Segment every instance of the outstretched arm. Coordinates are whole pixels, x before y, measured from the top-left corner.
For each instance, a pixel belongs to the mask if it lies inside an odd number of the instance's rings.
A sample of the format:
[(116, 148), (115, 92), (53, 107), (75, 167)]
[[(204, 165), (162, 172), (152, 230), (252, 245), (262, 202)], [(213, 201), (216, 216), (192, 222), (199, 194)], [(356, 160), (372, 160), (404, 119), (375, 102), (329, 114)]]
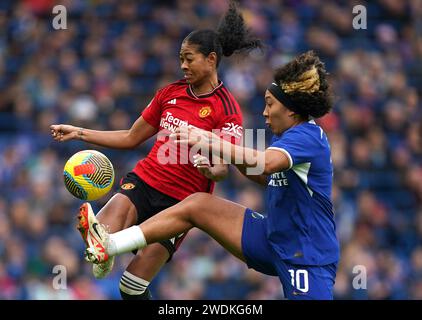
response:
[(289, 158), (285, 153), (277, 150), (269, 150), (261, 151), (232, 144), (225, 140), (210, 132), (196, 128), (186, 127), (180, 127), (170, 136), (178, 143), (186, 143), (192, 146), (197, 144), (206, 151), (210, 150), (214, 154), (224, 159), (228, 163), (235, 164), (239, 169), (243, 173), (247, 176), (261, 176), (256, 178), (251, 178), (251, 180), (263, 182), (267, 175), (288, 169), (291, 165)]
[(158, 130), (147, 122), (146, 122), (141, 115), (134, 123), (131, 128), (127, 130), (109, 131), (101, 131), (82, 128), (69, 125), (64, 125), (62, 124), (50, 126), (52, 136), (56, 141), (63, 142), (71, 140), (80, 140), (97, 145), (109, 148), (120, 149), (131, 149), (137, 146), (155, 134)]

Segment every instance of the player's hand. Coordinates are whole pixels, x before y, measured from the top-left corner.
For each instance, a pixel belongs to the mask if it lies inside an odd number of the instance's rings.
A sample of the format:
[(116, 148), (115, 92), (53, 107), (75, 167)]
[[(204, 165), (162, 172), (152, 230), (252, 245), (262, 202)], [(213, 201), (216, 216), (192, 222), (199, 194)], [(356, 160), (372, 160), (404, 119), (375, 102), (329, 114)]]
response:
[(208, 158), (200, 154), (197, 154), (193, 156), (194, 163), (194, 167), (196, 167), (200, 173), (208, 178), (212, 179), (213, 174), (211, 170), (211, 166), (210, 162)]
[(211, 166), (208, 158), (200, 154), (195, 154), (193, 157), (194, 163), (194, 167), (197, 167), (198, 169), (203, 168), (208, 168)]
[(51, 135), (55, 141), (63, 142), (68, 141), (74, 139), (78, 139), (79, 137), (78, 133), (83, 129), (81, 128), (70, 125), (66, 125), (60, 124), (58, 125), (51, 125), (50, 127)]
[(202, 173), (204, 176), (207, 171), (208, 173), (211, 166), (210, 162), (208, 158), (200, 154), (197, 154), (193, 156), (194, 163), (194, 167), (196, 167), (200, 173)]

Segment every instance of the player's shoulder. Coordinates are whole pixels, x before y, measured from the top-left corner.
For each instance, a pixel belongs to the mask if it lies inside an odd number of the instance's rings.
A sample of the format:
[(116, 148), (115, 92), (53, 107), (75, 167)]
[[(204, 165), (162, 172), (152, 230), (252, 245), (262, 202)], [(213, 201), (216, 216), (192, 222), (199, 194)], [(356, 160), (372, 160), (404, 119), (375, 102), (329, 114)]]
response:
[(321, 127), (313, 120), (309, 120), (309, 121), (301, 123), (301, 124), (294, 126), (288, 129), (285, 133), (290, 135), (291, 134), (315, 135), (320, 135), (323, 131)]
[(162, 95), (163, 94), (167, 94), (183, 89), (181, 90), (185, 90), (187, 88), (188, 84), (185, 79), (180, 79), (182, 80), (178, 80), (166, 85), (163, 87), (159, 88), (157, 92)]
[(311, 120), (303, 124), (303, 126), (302, 130), (306, 133), (319, 140), (325, 137), (325, 133), (322, 127), (318, 125), (315, 121), (316, 120)]
[(230, 116), (231, 115), (237, 115), (241, 116), (242, 114), (240, 107), (237, 101), (228, 88), (222, 83), (219, 88), (215, 91), (215, 95), (220, 102), (224, 115)]
[(231, 92), (224, 84), (225, 83), (221, 83), (221, 85), (216, 91), (216, 93), (219, 93), (220, 98), (224, 99), (227, 101), (229, 101), (235, 105), (238, 106), (238, 102), (237, 101)]
[(187, 81), (185, 79), (182, 79), (175, 81), (165, 86), (164, 88), (168, 89), (172, 89), (174, 90), (182, 88), (186, 88), (188, 85)]
[(315, 121), (311, 120), (292, 127), (287, 130), (280, 135), (275, 137), (275, 141), (279, 140), (282, 141), (296, 142), (301, 144), (314, 143), (325, 137), (325, 135), (321, 127), (316, 124)]

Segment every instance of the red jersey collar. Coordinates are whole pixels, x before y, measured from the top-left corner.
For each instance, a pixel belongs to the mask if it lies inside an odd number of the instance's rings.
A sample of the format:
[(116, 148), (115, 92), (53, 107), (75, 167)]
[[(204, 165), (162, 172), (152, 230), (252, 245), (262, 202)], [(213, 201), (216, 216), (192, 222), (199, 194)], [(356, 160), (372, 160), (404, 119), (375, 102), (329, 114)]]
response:
[(210, 92), (199, 95), (196, 95), (192, 89), (191, 85), (189, 83), (187, 91), (189, 95), (196, 99), (204, 98), (212, 96), (215, 92), (217, 90), (223, 86), (223, 82), (220, 80), (218, 80), (219, 84)]

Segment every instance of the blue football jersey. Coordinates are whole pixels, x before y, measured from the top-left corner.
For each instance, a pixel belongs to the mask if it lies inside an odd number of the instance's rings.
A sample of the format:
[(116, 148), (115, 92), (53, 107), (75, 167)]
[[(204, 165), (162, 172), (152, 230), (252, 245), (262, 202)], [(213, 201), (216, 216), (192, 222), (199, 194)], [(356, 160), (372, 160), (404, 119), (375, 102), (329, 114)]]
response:
[(310, 265), (324, 265), (339, 261), (339, 245), (336, 235), (333, 208), (331, 197), (333, 170), (329, 143), (326, 136), (321, 128), (312, 120), (290, 128), (280, 135), (273, 137), (271, 145), (268, 149), (278, 150), (285, 153), (290, 161), (290, 168), (282, 172), (274, 173), (268, 177), (267, 196), (268, 229), (267, 234), (269, 241), (281, 259), (293, 264)]

